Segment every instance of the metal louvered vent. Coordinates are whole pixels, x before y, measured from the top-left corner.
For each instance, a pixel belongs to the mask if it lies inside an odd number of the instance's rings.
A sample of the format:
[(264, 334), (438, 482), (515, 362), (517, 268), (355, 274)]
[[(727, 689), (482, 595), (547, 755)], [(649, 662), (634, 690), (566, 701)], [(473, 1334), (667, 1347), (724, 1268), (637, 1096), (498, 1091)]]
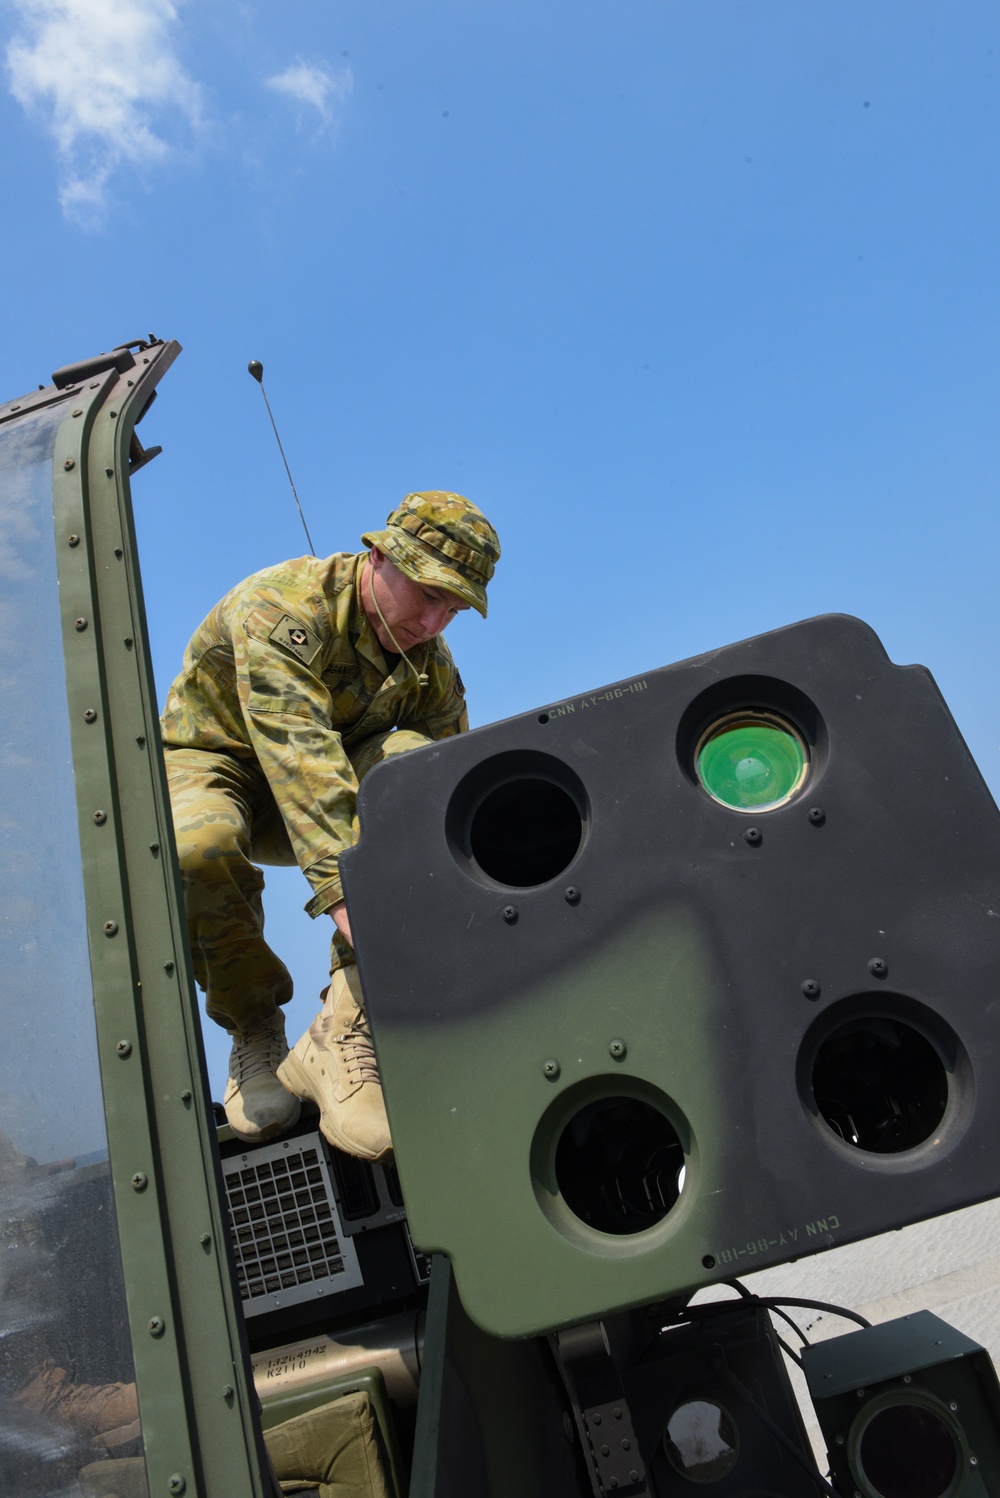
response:
[(222, 1161), (229, 1207), (238, 1279), (245, 1315), (250, 1316), (360, 1286), (364, 1282), (354, 1244), (343, 1232), (321, 1137), (314, 1133), (258, 1148)]

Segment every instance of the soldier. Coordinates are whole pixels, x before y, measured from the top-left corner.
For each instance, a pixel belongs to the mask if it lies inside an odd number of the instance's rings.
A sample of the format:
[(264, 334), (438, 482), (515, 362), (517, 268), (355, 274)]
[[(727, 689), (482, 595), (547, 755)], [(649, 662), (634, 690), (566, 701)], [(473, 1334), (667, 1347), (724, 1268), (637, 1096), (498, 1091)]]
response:
[[(161, 724), (195, 975), (207, 994), (207, 1014), (228, 1030), (234, 1040), (224, 1104), (231, 1128), (248, 1143), (270, 1139), (295, 1124), (301, 1098), (312, 1098), (320, 1108), (322, 1133), (337, 1147), (370, 1161), (388, 1157), (391, 1143), (338, 870), (339, 855), (357, 839), (356, 797), (359, 780), (380, 760), (468, 729), (463, 685), (441, 634), (456, 613), (470, 607), (487, 616), (486, 588), (501, 550), (495, 530), (477, 508), (458, 494), (435, 491), (410, 494), (388, 518), (386, 528), (361, 537), (369, 552), (300, 558), (258, 572), (229, 592), (194, 633), (167, 701)], [(320, 1014), (289, 1054), (280, 1007), (292, 997), (292, 977), (263, 937), (262, 872), (252, 862), (299, 865), (313, 889), (307, 913), (333, 917), (331, 979)]]

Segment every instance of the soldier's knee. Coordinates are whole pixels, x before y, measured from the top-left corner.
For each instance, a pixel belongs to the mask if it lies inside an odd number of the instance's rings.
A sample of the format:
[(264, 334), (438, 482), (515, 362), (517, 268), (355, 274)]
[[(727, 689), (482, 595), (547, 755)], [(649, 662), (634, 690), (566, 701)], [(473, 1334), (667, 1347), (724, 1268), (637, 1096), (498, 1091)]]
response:
[(183, 874), (196, 878), (226, 878), (228, 871), (247, 862), (248, 842), (245, 829), (236, 822), (223, 816), (205, 814), (174, 823), (179, 865)]

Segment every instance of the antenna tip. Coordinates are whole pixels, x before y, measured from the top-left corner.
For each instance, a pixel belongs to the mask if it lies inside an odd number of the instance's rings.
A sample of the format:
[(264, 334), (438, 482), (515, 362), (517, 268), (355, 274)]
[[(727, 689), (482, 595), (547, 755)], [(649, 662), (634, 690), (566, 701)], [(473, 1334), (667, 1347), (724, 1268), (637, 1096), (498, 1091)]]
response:
[(247, 364), (248, 371), (251, 375), (258, 383), (262, 383), (263, 373), (263, 364), (258, 360), (252, 360)]

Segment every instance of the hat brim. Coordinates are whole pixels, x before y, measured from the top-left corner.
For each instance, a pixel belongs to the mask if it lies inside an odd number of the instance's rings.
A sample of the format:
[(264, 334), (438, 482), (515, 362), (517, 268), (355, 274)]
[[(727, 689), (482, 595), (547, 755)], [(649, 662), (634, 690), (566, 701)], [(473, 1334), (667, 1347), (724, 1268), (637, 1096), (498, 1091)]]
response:
[(384, 530), (365, 533), (360, 539), (365, 545), (377, 548), (392, 561), (395, 566), (409, 578), (450, 592), (475, 609), (485, 619), (487, 615), (487, 599), (485, 585), (469, 578), (440, 553), (400, 528), (394, 526)]

